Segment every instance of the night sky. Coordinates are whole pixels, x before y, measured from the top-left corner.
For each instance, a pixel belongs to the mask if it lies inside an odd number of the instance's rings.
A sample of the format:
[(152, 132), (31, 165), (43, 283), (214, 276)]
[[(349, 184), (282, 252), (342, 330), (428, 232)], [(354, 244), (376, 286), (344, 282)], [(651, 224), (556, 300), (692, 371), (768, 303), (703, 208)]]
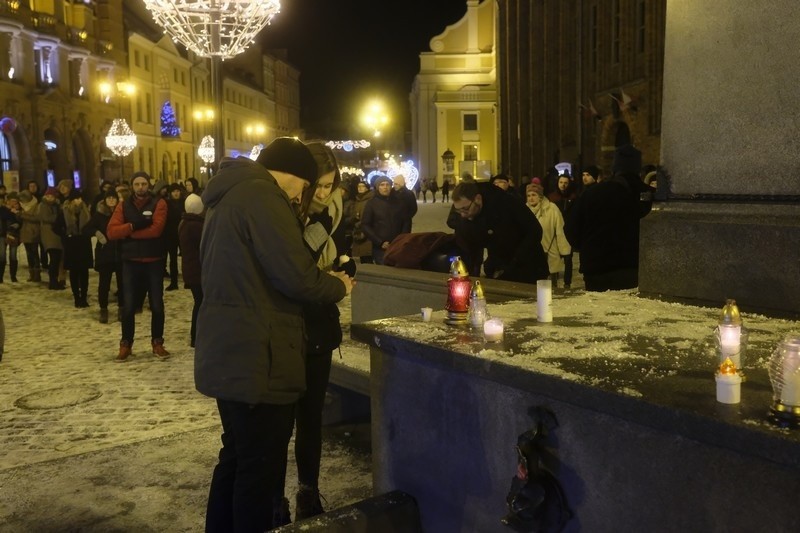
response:
[(259, 37), (263, 45), (269, 48), (284, 48), (288, 50), (289, 60), (301, 73), (301, 124), (311, 135), (329, 133), (336, 123), (356, 122), (365, 103), (372, 96), (381, 96), (392, 109), (392, 116), (405, 128), (409, 127), (408, 95), (414, 78), (419, 69), (419, 52), (428, 51), (430, 39), (461, 18), (466, 12), (466, 0), (282, 0), (282, 11), (262, 32)]

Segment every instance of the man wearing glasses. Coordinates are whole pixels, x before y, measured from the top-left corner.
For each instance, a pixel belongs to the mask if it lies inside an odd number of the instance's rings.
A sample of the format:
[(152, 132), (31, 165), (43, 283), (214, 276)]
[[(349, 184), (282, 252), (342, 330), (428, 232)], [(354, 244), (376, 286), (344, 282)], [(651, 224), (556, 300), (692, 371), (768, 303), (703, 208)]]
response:
[(533, 283), (539, 279), (548, 279), (549, 270), (541, 243), (542, 229), (535, 216), (518, 197), (510, 195), (499, 188), (488, 183), (462, 182), (452, 192), (453, 205), (447, 223), (455, 231), (458, 244), (465, 252), (466, 262), (471, 275), (479, 276), (482, 263), (486, 277), (518, 282)]

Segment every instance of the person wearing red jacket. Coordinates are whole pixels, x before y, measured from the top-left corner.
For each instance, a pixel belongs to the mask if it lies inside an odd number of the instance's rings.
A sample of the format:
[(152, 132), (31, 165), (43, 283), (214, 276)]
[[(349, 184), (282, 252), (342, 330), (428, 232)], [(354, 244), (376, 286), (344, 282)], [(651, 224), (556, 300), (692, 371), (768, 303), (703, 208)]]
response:
[(165, 317), (163, 297), (163, 274), (165, 266), (165, 246), (163, 235), (167, 217), (167, 206), (166, 201), (150, 192), (150, 176), (144, 172), (138, 172), (133, 175), (132, 184), (134, 194), (118, 204), (108, 224), (107, 233), (108, 240), (119, 240), (123, 264), (123, 308), (121, 325), (122, 333), (117, 362), (125, 362), (131, 354), (135, 330), (136, 295), (148, 292), (151, 314), (152, 353), (159, 359), (166, 359), (170, 355), (164, 347), (163, 337)]

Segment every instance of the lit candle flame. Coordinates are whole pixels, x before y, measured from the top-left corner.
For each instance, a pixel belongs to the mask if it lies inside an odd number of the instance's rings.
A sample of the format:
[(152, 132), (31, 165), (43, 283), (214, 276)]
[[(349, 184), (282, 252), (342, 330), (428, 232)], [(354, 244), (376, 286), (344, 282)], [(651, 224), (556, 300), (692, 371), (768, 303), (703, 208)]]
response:
[(732, 360), (727, 356), (725, 360), (720, 366), (719, 373), (722, 375), (732, 375), (736, 374), (736, 369), (735, 365)]

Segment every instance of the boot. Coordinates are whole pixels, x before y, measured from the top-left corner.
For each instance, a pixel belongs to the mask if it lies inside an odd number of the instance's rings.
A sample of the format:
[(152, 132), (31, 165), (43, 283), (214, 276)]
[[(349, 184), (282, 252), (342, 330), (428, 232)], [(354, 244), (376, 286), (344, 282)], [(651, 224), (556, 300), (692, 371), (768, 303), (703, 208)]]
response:
[(109, 320), (108, 308), (100, 308), (99, 318), (99, 322), (103, 324), (107, 324)]
[(276, 528), (291, 523), (291, 516), (289, 506), (289, 502), (287, 498), (283, 498), (278, 502), (274, 503), (273, 507), (272, 528)]
[[(4, 283), (4, 276), (6, 267), (6, 263), (4, 262), (0, 262), (0, 283)], [(2, 244), (5, 245), (5, 243)]]
[(34, 270), (33, 268), (29, 266), (28, 268), (29, 276), (26, 282), (33, 282), (34, 280)]
[(115, 362), (125, 362), (131, 354), (132, 352), (131, 346), (130, 342), (124, 340), (120, 341), (119, 350), (118, 356), (116, 357)]
[(163, 339), (152, 339), (152, 350), (154, 355), (159, 359), (164, 360), (169, 358), (170, 354), (164, 347), (163, 343)]
[(18, 282), (17, 277), (18, 265), (18, 261), (11, 261), (10, 264), (10, 273), (11, 281), (15, 283)]
[(317, 488), (304, 485), (300, 485), (298, 493), (296, 494), (295, 519), (300, 520), (323, 514), (325, 512), (320, 499), (320, 495)]
[(33, 268), (33, 277), (32, 281), (36, 282), (40, 282), (42, 281), (41, 276), (41, 269), (37, 268)]

